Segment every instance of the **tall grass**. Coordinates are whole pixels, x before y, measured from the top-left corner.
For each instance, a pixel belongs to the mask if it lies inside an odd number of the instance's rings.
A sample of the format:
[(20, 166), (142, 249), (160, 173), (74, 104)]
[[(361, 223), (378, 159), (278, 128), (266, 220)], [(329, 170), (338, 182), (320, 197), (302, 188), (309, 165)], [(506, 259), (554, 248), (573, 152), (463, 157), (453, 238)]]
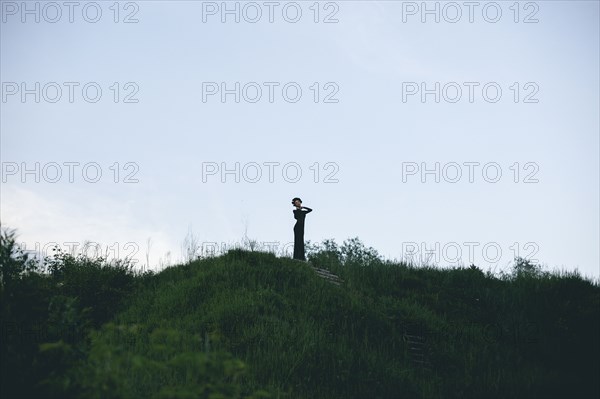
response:
[[(138, 274), (123, 265), (109, 265), (104, 260), (57, 256), (49, 272), (25, 272), (25, 263), (10, 247), (10, 237), (3, 236), (2, 324), (15, 323), (2, 339), (2, 397), (26, 393), (43, 397), (296, 398), (355, 398), (572, 397), (598, 397), (600, 286), (574, 273), (548, 273), (522, 259), (516, 259), (512, 272), (498, 278), (475, 267), (444, 269), (383, 261), (374, 249), (365, 247), (358, 239), (346, 240), (340, 247), (332, 240), (306, 247), (311, 264), (338, 274), (345, 282), (337, 287), (318, 277), (306, 263), (261, 252), (237, 249), (220, 256), (188, 262), (156, 273)], [(423, 339), (428, 368), (416, 364), (407, 336), (417, 335)], [(39, 336), (19, 338), (13, 329), (28, 329), (37, 322), (44, 333)]]

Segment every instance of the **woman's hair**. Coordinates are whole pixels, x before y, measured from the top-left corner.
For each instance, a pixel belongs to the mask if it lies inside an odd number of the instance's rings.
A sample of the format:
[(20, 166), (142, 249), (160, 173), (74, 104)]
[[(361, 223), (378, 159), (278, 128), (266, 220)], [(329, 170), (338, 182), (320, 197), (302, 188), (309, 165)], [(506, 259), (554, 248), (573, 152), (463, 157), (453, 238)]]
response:
[(296, 200), (297, 200), (301, 202), (302, 204), (302, 200), (300, 198), (296, 197), (292, 199), (292, 203), (293, 205)]

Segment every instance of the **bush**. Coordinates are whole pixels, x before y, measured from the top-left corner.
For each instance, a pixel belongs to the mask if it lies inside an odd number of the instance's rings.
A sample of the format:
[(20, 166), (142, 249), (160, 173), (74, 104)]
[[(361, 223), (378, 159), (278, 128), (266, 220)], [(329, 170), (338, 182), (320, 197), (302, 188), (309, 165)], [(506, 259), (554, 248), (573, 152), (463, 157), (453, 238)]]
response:
[(353, 265), (362, 266), (371, 266), (384, 263), (377, 251), (371, 247), (366, 247), (357, 237), (344, 240), (341, 246), (338, 246), (334, 239), (325, 239), (321, 244), (307, 243), (307, 259), (316, 266), (337, 272), (344, 267)]
[(125, 299), (133, 292), (135, 274), (128, 263), (119, 261), (108, 263), (103, 257), (91, 258), (81, 255), (75, 256), (55, 249), (54, 255), (43, 260), (30, 256), (16, 245), (14, 230), (3, 229), (0, 235), (1, 285), (0, 298), (3, 336), (0, 343), (1, 393), (2, 397), (23, 396), (63, 396), (72, 384), (65, 377), (66, 370), (77, 360), (85, 357), (87, 335), (92, 328), (100, 326), (111, 319), (124, 303)]
[(269, 394), (263, 391), (258, 391), (248, 395), (242, 392), (239, 380), (246, 374), (247, 368), (243, 362), (224, 351), (211, 351), (206, 344), (204, 350), (200, 350), (202, 341), (199, 335), (189, 334), (172, 329), (158, 328), (148, 333), (145, 327), (137, 324), (121, 324), (107, 323), (101, 331), (92, 333), (92, 345), (89, 357), (79, 370), (73, 369), (71, 378), (81, 382), (81, 397), (92, 398), (148, 397), (160, 399), (173, 398), (196, 398), (200, 399), (225, 398), (270, 398)]

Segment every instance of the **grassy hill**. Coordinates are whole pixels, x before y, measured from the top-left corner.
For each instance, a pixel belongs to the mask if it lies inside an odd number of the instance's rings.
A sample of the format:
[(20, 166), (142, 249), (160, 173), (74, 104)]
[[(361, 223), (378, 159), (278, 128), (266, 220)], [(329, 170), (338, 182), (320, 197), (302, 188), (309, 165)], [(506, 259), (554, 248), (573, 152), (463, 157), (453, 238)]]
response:
[[(11, 237), (4, 235), (0, 257), (2, 261), (2, 397), (39, 396), (43, 397), (272, 398), (330, 398), (599, 397), (600, 353), (600, 286), (574, 273), (549, 273), (518, 258), (511, 274), (496, 277), (477, 268), (454, 268), (414, 267), (382, 261), (374, 250), (353, 239), (339, 247), (330, 240), (309, 250), (309, 264), (256, 251), (232, 250), (224, 255), (168, 268), (159, 273), (136, 274), (125, 264), (58, 253), (46, 263), (47, 269), (19, 254), (11, 243)], [(318, 276), (310, 265), (331, 271), (344, 281), (339, 287)]]

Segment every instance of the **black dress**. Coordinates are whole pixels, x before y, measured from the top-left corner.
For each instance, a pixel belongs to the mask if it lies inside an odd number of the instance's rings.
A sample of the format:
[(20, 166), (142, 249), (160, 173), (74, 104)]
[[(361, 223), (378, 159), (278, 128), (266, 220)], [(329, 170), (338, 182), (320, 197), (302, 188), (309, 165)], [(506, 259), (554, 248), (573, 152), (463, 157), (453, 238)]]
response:
[(302, 207), (301, 209), (297, 209), (293, 210), (294, 217), (297, 221), (293, 228), (294, 234), (294, 252), (293, 259), (296, 259), (305, 261), (304, 238), (304, 225), (306, 214), (312, 212), (312, 209), (307, 207)]

